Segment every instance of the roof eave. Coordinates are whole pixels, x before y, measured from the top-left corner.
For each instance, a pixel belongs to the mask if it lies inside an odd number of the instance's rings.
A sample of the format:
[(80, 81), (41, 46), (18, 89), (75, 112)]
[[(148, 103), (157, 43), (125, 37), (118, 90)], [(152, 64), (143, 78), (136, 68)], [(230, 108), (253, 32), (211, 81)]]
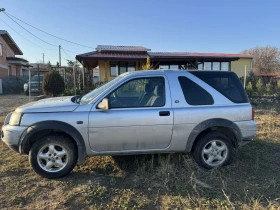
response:
[[(23, 55), (23, 53), (16, 43), (12, 38), (7, 31), (3, 30), (1, 30), (0, 34), (3, 38), (5, 41), (10, 47), (14, 52), (16, 56), (17, 55)], [(7, 36), (10, 40), (11, 42), (8, 41), (8, 43), (5, 38), (5, 37), (2, 36)], [(15, 49), (15, 51), (13, 48), (14, 45)]]

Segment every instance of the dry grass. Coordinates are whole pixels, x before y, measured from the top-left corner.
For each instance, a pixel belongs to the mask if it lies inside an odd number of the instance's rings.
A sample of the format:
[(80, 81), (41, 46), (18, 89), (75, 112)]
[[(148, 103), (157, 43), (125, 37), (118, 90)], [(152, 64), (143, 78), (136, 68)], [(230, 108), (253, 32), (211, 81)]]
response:
[(234, 162), (229, 166), (212, 170), (207, 170), (197, 167), (192, 158), (185, 154), (157, 155), (153, 158), (149, 156), (139, 156), (134, 163), (124, 170), (118, 166), (111, 157), (89, 157), (83, 165), (76, 166), (73, 172), (69, 176), (55, 180), (47, 180), (36, 175), (29, 166), (27, 157), (10, 151), (4, 144), (0, 142), (0, 192), (0, 209), (133, 209), (280, 209), (280, 131), (279, 110), (275, 109), (268, 110), (256, 109), (256, 120), (259, 124), (259, 131), (255, 141), (239, 149)]

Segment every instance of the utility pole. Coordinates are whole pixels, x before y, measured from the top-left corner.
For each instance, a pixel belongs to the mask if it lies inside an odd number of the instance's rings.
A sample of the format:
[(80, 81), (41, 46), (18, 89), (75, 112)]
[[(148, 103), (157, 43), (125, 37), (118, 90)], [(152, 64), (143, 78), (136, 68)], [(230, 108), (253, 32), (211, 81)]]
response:
[(44, 62), (44, 52), (43, 55), (43, 69), (45, 69)]
[(59, 68), (61, 68), (61, 45), (59, 45)]
[(0, 12), (5, 12), (5, 9), (4, 8), (0, 8)]

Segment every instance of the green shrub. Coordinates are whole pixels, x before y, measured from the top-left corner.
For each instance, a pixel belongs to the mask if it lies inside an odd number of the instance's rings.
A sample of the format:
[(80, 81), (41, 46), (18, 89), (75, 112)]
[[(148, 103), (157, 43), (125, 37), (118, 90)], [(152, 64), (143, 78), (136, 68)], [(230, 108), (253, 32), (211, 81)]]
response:
[(262, 82), (260, 78), (256, 84), (256, 88), (259, 95), (263, 95), (264, 93), (264, 87)]
[(250, 71), (246, 80), (247, 86), (250, 82), (252, 86), (252, 91), (255, 90), (256, 90), (256, 84), (258, 80), (253, 71)]
[(253, 92), (253, 87), (251, 82), (249, 82), (246, 87), (246, 91), (249, 97), (250, 96), (251, 96)]
[(278, 81), (277, 82), (277, 87), (275, 92), (276, 92), (277, 97), (280, 97), (280, 80)]
[(43, 92), (45, 96), (51, 96), (53, 97), (58, 96), (63, 92), (65, 87), (63, 78), (61, 76), (57, 71), (50, 71), (44, 75), (42, 86)]
[[(75, 94), (75, 92), (73, 88), (69, 89), (65, 89), (62, 94), (64, 96), (74, 96)], [(89, 92), (90, 91), (82, 90), (76, 90), (76, 95), (83, 95)]]
[(269, 84), (266, 84), (266, 93), (269, 95), (273, 94), (273, 85), (271, 83), (267, 83)]

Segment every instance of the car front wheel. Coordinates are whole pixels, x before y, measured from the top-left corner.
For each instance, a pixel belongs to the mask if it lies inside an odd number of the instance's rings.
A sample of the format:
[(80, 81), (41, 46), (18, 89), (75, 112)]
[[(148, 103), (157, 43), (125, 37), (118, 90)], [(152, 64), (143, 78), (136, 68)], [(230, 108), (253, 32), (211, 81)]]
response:
[(198, 141), (195, 146), (193, 150), (193, 156), (195, 160), (198, 164), (199, 165), (205, 168), (211, 169), (212, 168), (229, 164), (232, 158), (233, 154), (233, 148), (231, 140), (228, 137), (221, 133), (217, 132), (210, 132), (212, 133), (208, 133), (196, 141)]
[(29, 153), (29, 161), (32, 167), (36, 173), (43, 177), (52, 179), (53, 178), (57, 178), (62, 177), (70, 173), (76, 164), (77, 160), (77, 150), (75, 146), (71, 140), (67, 137), (60, 135), (50, 135), (38, 140), (33, 144)]

